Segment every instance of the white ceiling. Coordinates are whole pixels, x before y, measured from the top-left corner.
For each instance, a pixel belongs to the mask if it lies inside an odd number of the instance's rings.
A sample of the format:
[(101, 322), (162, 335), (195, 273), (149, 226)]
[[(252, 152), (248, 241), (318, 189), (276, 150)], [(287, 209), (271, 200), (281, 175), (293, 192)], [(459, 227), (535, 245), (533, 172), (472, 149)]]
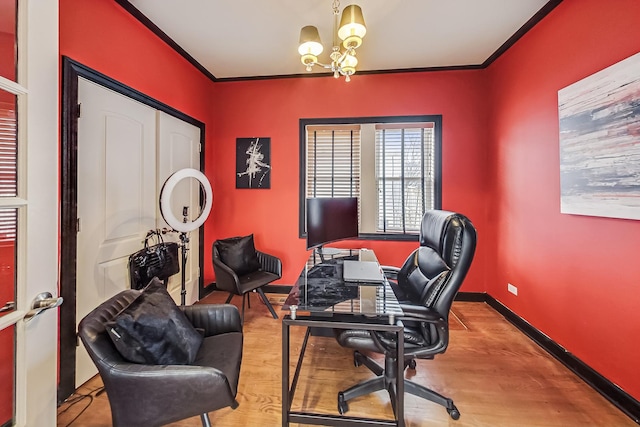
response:
[[(331, 0), (130, 0), (130, 4), (141, 12), (216, 78), (230, 78), (302, 74), (306, 72), (297, 52), (300, 29), (307, 24), (318, 27), (325, 49), (319, 61), (328, 62), (328, 54), (331, 50), (333, 20)], [(377, 71), (401, 69), (481, 65), (546, 4), (548, 0), (346, 0), (341, 2), (340, 11), (348, 4), (357, 3), (362, 8), (368, 32), (356, 54), (359, 60), (358, 71), (367, 70)], [(318, 68), (315, 72), (327, 72)]]

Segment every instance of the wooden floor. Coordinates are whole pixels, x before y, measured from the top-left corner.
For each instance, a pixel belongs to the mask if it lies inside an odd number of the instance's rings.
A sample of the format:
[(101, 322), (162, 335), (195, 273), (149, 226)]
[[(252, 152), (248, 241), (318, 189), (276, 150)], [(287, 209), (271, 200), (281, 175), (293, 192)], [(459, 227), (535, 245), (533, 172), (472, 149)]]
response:
[[(430, 426), (474, 427), (521, 426), (568, 427), (603, 426), (612, 427), (637, 426), (634, 422), (516, 329), (485, 303), (455, 302), (452, 309), (450, 345), (448, 351), (432, 360), (418, 360), (415, 374), (407, 370), (409, 378), (452, 398), (462, 415), (458, 421), (451, 420), (443, 407), (409, 395), (405, 397), (405, 418), (407, 427)], [(252, 294), (252, 308), (246, 311), (244, 351), (237, 399), (240, 405), (235, 411), (227, 408), (209, 414), (213, 425), (233, 427), (244, 426), (268, 427), (281, 425), (281, 323), (271, 317), (266, 307)], [(352, 351), (340, 347), (331, 337), (311, 337), (294, 402), (294, 409), (312, 409), (322, 412), (337, 414), (336, 393), (372, 376), (366, 367), (353, 367)], [(76, 391), (58, 410), (57, 426), (92, 427), (112, 426), (107, 394), (98, 392), (103, 384), (98, 376)], [(387, 393), (382, 391), (350, 401), (348, 415), (380, 418), (393, 418)], [(297, 357), (292, 351), (300, 349), (304, 330), (297, 327), (291, 329), (292, 371)], [(201, 426), (199, 416), (170, 425), (176, 427)], [(223, 302), (226, 295), (216, 292), (202, 302)], [(279, 296), (269, 295), (271, 301), (280, 302)], [(237, 296), (232, 302), (238, 303), (242, 300)], [(274, 306), (279, 314), (280, 306)]]

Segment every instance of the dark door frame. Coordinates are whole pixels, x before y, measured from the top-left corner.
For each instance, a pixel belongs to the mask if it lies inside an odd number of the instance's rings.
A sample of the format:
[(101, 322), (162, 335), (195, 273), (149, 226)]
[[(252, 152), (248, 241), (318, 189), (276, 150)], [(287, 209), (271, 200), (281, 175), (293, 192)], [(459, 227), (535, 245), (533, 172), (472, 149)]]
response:
[[(76, 325), (77, 235), (77, 156), (78, 138), (77, 134), (79, 109), (78, 102), (78, 78), (82, 77), (177, 118), (200, 128), (200, 170), (204, 171), (205, 135), (205, 127), (204, 123), (80, 63), (63, 55), (62, 60), (61, 134), (60, 161), (60, 281), (59, 295), (63, 297), (65, 302), (60, 308), (59, 335), (59, 349), (60, 353), (58, 399), (59, 405), (75, 391), (76, 346), (81, 345), (77, 337)], [(203, 298), (210, 290), (205, 289), (202, 275), (204, 263), (204, 231), (202, 226), (199, 230), (199, 298)]]

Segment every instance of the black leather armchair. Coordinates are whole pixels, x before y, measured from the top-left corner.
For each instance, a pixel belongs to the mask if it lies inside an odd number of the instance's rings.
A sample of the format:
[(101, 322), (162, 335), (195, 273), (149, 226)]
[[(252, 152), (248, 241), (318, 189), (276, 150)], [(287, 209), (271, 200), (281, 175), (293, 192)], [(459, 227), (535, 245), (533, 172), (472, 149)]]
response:
[(235, 305), (207, 304), (180, 307), (194, 327), (204, 330), (204, 338), (193, 365), (147, 365), (128, 362), (119, 353), (105, 330), (105, 324), (134, 300), (141, 291), (135, 290), (126, 290), (106, 301), (86, 316), (79, 324), (78, 333), (91, 358), (96, 365), (103, 381), (111, 409), (113, 425), (117, 427), (158, 426), (199, 415), (205, 427), (211, 426), (207, 413), (230, 405), (234, 410), (238, 405), (236, 397), (242, 354), (243, 335), (240, 316)]
[[(452, 212), (434, 210), (426, 212), (421, 222), (420, 247), (412, 253), (400, 269), (385, 269), (393, 274), (394, 288), (405, 314), (400, 319), (404, 324), (404, 351), (405, 367), (415, 368), (415, 359), (431, 359), (436, 355), (446, 352), (449, 342), (449, 312), (453, 301), (470, 267), (476, 248), (476, 229), (465, 216)], [(395, 386), (397, 375), (404, 375), (397, 372), (396, 335), (371, 331), (345, 330), (336, 332), (336, 338), (340, 345), (355, 349), (354, 362), (356, 366), (365, 365), (378, 376), (338, 393), (338, 408), (341, 414), (348, 410), (348, 401), (357, 397), (385, 389), (389, 392), (393, 404), (396, 395)], [(404, 384), (405, 391), (444, 406), (453, 419), (458, 419), (460, 414), (452, 400), (434, 391), (405, 379)], [(384, 369), (360, 351), (385, 354), (385, 364)]]
[[(242, 272), (239, 274), (231, 267), (224, 262), (221, 253), (221, 246), (229, 241), (242, 238), (229, 238), (231, 239), (217, 240), (213, 243), (212, 256), (213, 266), (216, 278), (216, 289), (225, 291), (230, 293), (225, 303), (230, 302), (234, 295), (240, 295), (243, 297), (242, 302), (242, 319), (244, 322), (245, 300), (250, 309), (249, 292), (257, 292), (275, 320), (278, 316), (264, 293), (262, 287), (282, 277), (282, 264), (280, 259), (272, 255), (253, 249), (257, 257), (258, 268), (248, 272)], [(250, 247), (253, 248), (252, 241)]]

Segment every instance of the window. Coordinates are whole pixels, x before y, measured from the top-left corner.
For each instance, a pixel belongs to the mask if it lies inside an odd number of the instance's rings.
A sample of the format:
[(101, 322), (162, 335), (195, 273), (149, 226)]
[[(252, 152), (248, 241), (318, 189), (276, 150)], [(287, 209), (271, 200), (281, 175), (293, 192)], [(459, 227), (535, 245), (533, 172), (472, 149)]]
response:
[(421, 220), (425, 210), (433, 208), (434, 204), (434, 123), (399, 124), (376, 124), (375, 138), (376, 152), (376, 178), (378, 193), (378, 232), (419, 232)]
[(356, 197), (360, 191), (360, 125), (336, 125), (334, 126), (308, 126), (306, 130), (307, 137), (306, 158), (306, 197)]
[[(10, 100), (13, 102), (6, 102), (0, 101), (0, 197), (8, 198), (17, 196), (17, 139), (16, 104), (15, 100)], [(3, 242), (9, 242), (13, 243), (15, 241), (17, 225), (17, 217), (15, 209), (0, 209), (0, 244)], [(1, 98), (9, 98), (16, 97), (1, 91), (0, 92)]]
[(417, 239), (423, 213), (428, 209), (437, 209), (441, 207), (440, 180), (441, 116), (405, 116), (326, 119), (300, 119), (300, 236), (305, 237), (305, 198), (310, 197), (359, 197), (360, 213), (360, 238), (399, 240)]

